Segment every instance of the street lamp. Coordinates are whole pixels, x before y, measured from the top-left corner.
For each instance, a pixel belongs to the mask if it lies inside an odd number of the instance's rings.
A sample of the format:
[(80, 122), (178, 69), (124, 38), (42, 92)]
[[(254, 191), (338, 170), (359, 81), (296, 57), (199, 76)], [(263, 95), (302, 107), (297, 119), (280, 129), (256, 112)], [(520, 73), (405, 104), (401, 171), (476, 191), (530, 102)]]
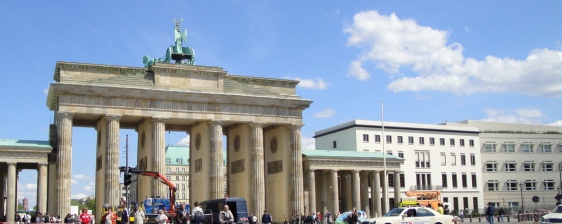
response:
[(523, 193), (523, 184), (521, 181), (519, 184), (521, 195), (521, 211), (524, 212), (524, 208)]

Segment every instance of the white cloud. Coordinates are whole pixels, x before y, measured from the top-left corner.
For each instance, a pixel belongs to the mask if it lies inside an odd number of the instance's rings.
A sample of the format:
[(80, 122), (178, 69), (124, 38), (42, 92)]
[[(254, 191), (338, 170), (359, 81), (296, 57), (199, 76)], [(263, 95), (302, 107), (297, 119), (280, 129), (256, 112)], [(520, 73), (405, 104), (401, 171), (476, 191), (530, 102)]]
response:
[(73, 195), (70, 197), (73, 199), (81, 199), (87, 197), (88, 195), (81, 193)]
[(314, 116), (316, 118), (327, 118), (332, 117), (335, 113), (336, 112), (332, 109), (325, 109), (325, 110), (315, 113)]
[(90, 177), (83, 174), (77, 174), (72, 176), (74, 177), (72, 178), (79, 180), (86, 180), (90, 179)]
[(94, 186), (88, 185), (89, 186), (85, 186), (84, 185), (83, 190), (93, 192), (95, 188)]
[(374, 63), (375, 67), (393, 75), (401, 74), (400, 69), (404, 67), (413, 71), (414, 75), (410, 76), (399, 77), (386, 87), (394, 92), (407, 91), (423, 91), (428, 90), (449, 92), (457, 94), (469, 94), (481, 92), (518, 92), (529, 95), (555, 96), (562, 97), (562, 51), (558, 51), (546, 49), (535, 49), (523, 60), (488, 56), (483, 60), (463, 57), (463, 46), (458, 43), (448, 43), (449, 31), (439, 30), (417, 24), (413, 19), (400, 19), (393, 13), (389, 15), (382, 15), (375, 11), (365, 11), (355, 15), (353, 24), (345, 28), (344, 32), (348, 33), (348, 46), (358, 47), (364, 50), (356, 59), (350, 63), (349, 74), (360, 80), (368, 80), (370, 75), (365, 68), (367, 63)]
[(543, 113), (539, 110), (535, 109), (518, 109), (513, 111), (497, 109), (488, 108), (484, 110), (488, 116), (482, 120), (488, 121), (499, 122), (512, 123), (535, 124), (542, 124), (541, 119), (545, 117)]
[(43, 90), (43, 91), (45, 95), (48, 95), (49, 87), (48, 87)]
[(71, 185), (75, 185), (79, 183), (78, 182), (76, 179), (71, 179)]
[(555, 126), (562, 126), (562, 120), (560, 120), (553, 122), (546, 125)]
[(465, 32), (470, 32), (471, 30), (469, 27), (465, 26), (464, 25)]
[(327, 89), (328, 84), (321, 78), (309, 79), (305, 79), (297, 77), (290, 77), (286, 76), (288, 77), (283, 77), (287, 79), (292, 79), (300, 81), (297, 87), (308, 89), (312, 89), (321, 90)]
[(186, 136), (174, 144), (174, 146), (189, 146), (190, 140), (190, 136)]
[(315, 148), (315, 140), (314, 138), (310, 138), (302, 136), (301, 137), (301, 148), (307, 150), (314, 150)]
[(35, 184), (25, 184), (24, 187), (26, 189), (37, 189), (37, 185)]

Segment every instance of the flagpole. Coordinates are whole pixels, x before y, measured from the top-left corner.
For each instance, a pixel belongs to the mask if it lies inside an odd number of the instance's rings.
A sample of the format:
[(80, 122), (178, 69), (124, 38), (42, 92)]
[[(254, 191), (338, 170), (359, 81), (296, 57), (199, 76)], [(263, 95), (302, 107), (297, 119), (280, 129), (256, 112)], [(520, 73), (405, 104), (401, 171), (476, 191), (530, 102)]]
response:
[(383, 214), (389, 211), (388, 189), (388, 178), (386, 164), (386, 155), (385, 146), (386, 138), (384, 130), (384, 105), (382, 100), (381, 102), (381, 117), (382, 137), (382, 141), (383, 161), (383, 173), (384, 177), (383, 190), (383, 198), (384, 200), (382, 210)]

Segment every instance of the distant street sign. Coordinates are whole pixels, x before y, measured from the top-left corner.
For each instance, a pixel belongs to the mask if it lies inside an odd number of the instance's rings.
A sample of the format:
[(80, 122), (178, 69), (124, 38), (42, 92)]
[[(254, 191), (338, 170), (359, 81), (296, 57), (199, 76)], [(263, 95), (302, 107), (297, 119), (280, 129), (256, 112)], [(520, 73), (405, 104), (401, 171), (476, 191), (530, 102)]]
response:
[(537, 196), (533, 196), (532, 199), (532, 200), (534, 203), (538, 203), (540, 200), (541, 199)]
[(558, 194), (555, 196), (555, 198), (558, 202), (559, 201), (562, 199), (562, 195)]

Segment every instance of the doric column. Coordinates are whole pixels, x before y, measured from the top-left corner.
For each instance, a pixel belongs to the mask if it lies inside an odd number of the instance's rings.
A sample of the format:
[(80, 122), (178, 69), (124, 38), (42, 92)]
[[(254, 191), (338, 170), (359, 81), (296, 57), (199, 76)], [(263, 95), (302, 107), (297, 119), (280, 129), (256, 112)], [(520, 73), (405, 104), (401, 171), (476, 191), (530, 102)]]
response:
[(17, 177), (16, 179), (17, 174), (16, 167), (16, 163), (12, 163), (10, 162), (6, 165), (8, 165), (8, 170), (7, 189), (6, 198), (7, 196), (6, 203), (6, 222), (10, 223), (14, 223), (15, 219), (16, 207), (16, 199), (17, 201), (16, 194), (16, 185)]
[(44, 214), (47, 210), (46, 211), (47, 205), (47, 164), (38, 164), (38, 170), (37, 191), (37, 212)]
[(73, 114), (69, 113), (57, 112), (58, 149), (57, 158), (57, 170), (56, 174), (57, 188), (56, 192), (57, 200), (55, 214), (65, 217), (70, 212), (71, 190), (72, 146), (72, 138)]
[(6, 194), (6, 175), (5, 170), (0, 170), (0, 201), (1, 199), (0, 206), (0, 217), (5, 214), (5, 202), (4, 198)]
[(359, 210), (361, 209), (360, 194), (360, 179), (359, 170), (354, 170), (352, 171), (353, 185), (352, 200), (353, 207), (357, 208)]
[(333, 209), (332, 214), (336, 215), (339, 211), (339, 197), (338, 192), (339, 194), (338, 183), (338, 171), (336, 170), (331, 170), (330, 173), (331, 171), (332, 189), (331, 193), (332, 195), (332, 200), (331, 204), (333, 205)]
[(321, 185), (320, 188), (321, 206), (323, 217), (325, 217), (325, 213), (326, 213), (324, 209), (327, 208), (328, 204), (328, 196), (327, 191), (329, 184), (326, 177), (328, 174), (327, 172), (323, 171), (322, 171), (318, 174), (320, 174), (320, 181)]
[(315, 177), (315, 171), (316, 170), (313, 169), (309, 170), (309, 207), (310, 213), (312, 213), (316, 214), (316, 196)]
[(210, 137), (210, 186), (210, 199), (216, 199), (224, 197), (224, 189), (223, 185), (224, 181), (223, 174), (223, 165), (222, 142), (223, 131), (222, 128), (222, 123), (217, 121), (209, 121), (210, 131), (209, 135)]
[(105, 202), (112, 206), (118, 206), (121, 195), (119, 194), (120, 190), (120, 183), (119, 179), (120, 175), (119, 167), (120, 143), (119, 134), (120, 124), (119, 119), (120, 121), (121, 116), (117, 115), (111, 115), (107, 114), (105, 117), (107, 122), (106, 147), (106, 153), (105, 180)]
[[(387, 176), (388, 170), (386, 173), (383, 171), (381, 176), (382, 188), (383, 186), (382, 193), (382, 202), (383, 200), (382, 207), (382, 212), (385, 213), (389, 211), (390, 210), (389, 207), (388, 202), (389, 204), (388, 195), (388, 174)], [(383, 214), (378, 214), (381, 215)]]
[(302, 154), (301, 149), (301, 134), (300, 129), (302, 126), (295, 125), (290, 127), (290, 150), (291, 162), (290, 167), (291, 171), (290, 188), (290, 203), (292, 207), (291, 213), (293, 211), (297, 214), (304, 213), (303, 182)]
[(361, 194), (360, 199), (361, 197), (361, 206), (362, 206), (361, 210), (364, 210), (367, 214), (369, 216), (371, 211), (367, 209), (367, 206), (369, 206), (369, 202), (368, 185), (368, 175), (366, 172), (362, 172), (360, 173), (361, 181), (360, 180), (361, 184), (360, 190)]
[[(153, 139), (152, 143), (153, 149), (153, 159), (152, 163), (153, 165), (152, 171), (158, 172), (164, 174), (166, 169), (165, 148), (165, 122), (166, 118), (158, 117), (152, 117), (153, 131), (153, 136), (152, 134)], [(164, 198), (169, 198), (167, 186), (157, 181), (152, 181), (152, 188), (155, 196), (160, 196)]]
[(399, 171), (395, 171), (394, 174), (394, 178), (393, 182), (394, 186), (394, 203), (396, 204), (400, 202), (401, 195), (400, 188), (400, 173)]
[(254, 214), (261, 214), (265, 208), (265, 181), (264, 162), (263, 131), (262, 124), (250, 124), (251, 131), (250, 136), (251, 156), (250, 160), (251, 166), (250, 175), (251, 173), (251, 204), (250, 211)]
[(195, 145), (195, 137), (191, 134), (193, 134), (191, 126), (187, 132), (188, 135), (190, 135), (189, 148), (189, 156), (188, 183), (187, 189), (189, 189), (188, 195), (189, 197), (189, 201), (192, 205), (195, 201), (194, 200), (194, 190), (192, 190), (194, 173), (194, 163), (194, 150), (196, 146)]
[(372, 174), (372, 180), (373, 180), (371, 184), (372, 197), (373, 203), (372, 201), (373, 209), (372, 207), (373, 213), (373, 217), (376, 213), (378, 217), (382, 216), (381, 199), (381, 188), (380, 171), (373, 171)]

